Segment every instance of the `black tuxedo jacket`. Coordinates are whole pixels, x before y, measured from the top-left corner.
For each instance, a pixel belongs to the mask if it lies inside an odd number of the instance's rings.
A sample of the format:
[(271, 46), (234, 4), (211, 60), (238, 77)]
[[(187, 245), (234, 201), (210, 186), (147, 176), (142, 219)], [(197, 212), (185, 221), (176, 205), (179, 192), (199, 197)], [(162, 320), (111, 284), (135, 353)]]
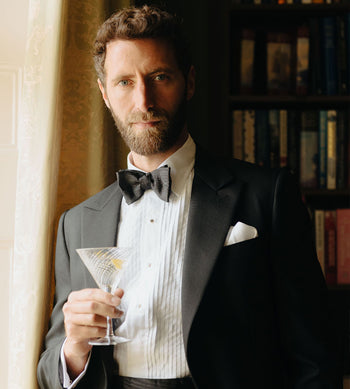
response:
[[(182, 307), (184, 343), (189, 367), (197, 388), (261, 389), (266, 388), (322, 389), (339, 388), (327, 330), (327, 290), (315, 252), (312, 236), (310, 219), (293, 178), (286, 170), (263, 169), (237, 160), (221, 160), (197, 155), (190, 208), (183, 274)], [(116, 182), (98, 194), (64, 214), (60, 220), (56, 254), (56, 294), (50, 329), (46, 338), (46, 349), (41, 357), (38, 368), (38, 378), (41, 388), (50, 389), (60, 388), (58, 368), (60, 348), (65, 338), (62, 307), (71, 291), (97, 286), (76, 253), (75, 248), (115, 246), (118, 220), (122, 195)], [(87, 373), (77, 387), (104, 389), (111, 386), (114, 365), (111, 347), (94, 347)], [(223, 246), (230, 226), (234, 226), (239, 221), (255, 227), (259, 237), (229, 246)]]

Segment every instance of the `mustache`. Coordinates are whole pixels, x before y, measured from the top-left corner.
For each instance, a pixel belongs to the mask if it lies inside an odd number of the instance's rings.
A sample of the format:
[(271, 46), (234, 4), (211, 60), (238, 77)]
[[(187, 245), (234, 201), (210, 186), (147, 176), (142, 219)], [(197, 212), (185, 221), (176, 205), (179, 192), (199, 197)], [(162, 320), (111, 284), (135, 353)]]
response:
[(137, 122), (142, 121), (160, 121), (167, 120), (168, 116), (164, 111), (160, 110), (151, 110), (153, 111), (143, 112), (134, 112), (129, 115), (128, 120), (129, 123)]

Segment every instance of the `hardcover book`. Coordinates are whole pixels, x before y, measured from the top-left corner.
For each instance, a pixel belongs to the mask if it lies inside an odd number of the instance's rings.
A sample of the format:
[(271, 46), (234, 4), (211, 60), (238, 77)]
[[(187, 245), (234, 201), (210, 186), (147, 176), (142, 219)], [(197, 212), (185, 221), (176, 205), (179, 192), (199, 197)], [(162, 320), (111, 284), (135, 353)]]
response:
[(318, 142), (318, 111), (302, 111), (301, 116), (300, 150), (300, 183), (303, 188), (318, 188), (318, 153), (319, 149)]
[(309, 69), (310, 41), (309, 32), (309, 28), (306, 24), (297, 28), (296, 57), (296, 93), (299, 95), (306, 95), (308, 92), (309, 79), (308, 81)]
[(337, 280), (336, 245), (336, 211), (326, 210), (325, 213), (325, 272), (326, 280), (327, 284), (332, 285), (336, 284)]
[(337, 243), (337, 284), (350, 284), (350, 209), (338, 209), (336, 219)]
[(328, 110), (327, 113), (327, 189), (336, 189), (336, 161), (337, 157), (336, 155), (337, 149), (336, 151), (337, 138), (336, 140), (337, 134), (337, 112), (334, 110)]
[(292, 56), (292, 40), (290, 34), (281, 32), (271, 32), (267, 34), (267, 89), (269, 94), (285, 94), (291, 91), (291, 78), (292, 70), (291, 72)]

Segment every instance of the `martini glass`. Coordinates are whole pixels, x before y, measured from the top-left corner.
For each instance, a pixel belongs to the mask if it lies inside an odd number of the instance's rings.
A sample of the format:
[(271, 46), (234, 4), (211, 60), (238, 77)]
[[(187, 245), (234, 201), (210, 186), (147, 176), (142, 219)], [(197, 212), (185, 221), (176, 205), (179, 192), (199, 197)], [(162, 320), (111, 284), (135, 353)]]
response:
[[(130, 249), (117, 247), (104, 247), (102, 248), (91, 248), (77, 249), (78, 254), (94, 279), (99, 288), (109, 293), (114, 293), (120, 281), (124, 269), (130, 255)], [(114, 335), (112, 321), (111, 317), (107, 317), (107, 326), (105, 338), (91, 339), (89, 342), (90, 345), (114, 345), (130, 341), (130, 339)]]

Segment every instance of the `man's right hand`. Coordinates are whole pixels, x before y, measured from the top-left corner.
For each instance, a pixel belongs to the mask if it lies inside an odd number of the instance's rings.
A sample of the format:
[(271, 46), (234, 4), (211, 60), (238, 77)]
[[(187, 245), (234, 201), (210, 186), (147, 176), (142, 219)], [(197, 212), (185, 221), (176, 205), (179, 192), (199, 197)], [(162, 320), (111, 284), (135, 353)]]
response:
[(123, 289), (117, 289), (113, 295), (100, 289), (84, 289), (79, 291), (75, 291), (69, 294), (67, 301), (63, 307), (65, 329), (67, 338), (63, 349), (70, 378), (74, 380), (84, 369), (92, 346), (87, 343), (92, 338), (104, 337), (106, 333), (107, 321), (107, 316), (114, 318), (120, 317), (123, 313), (116, 308), (120, 305), (123, 294)]

